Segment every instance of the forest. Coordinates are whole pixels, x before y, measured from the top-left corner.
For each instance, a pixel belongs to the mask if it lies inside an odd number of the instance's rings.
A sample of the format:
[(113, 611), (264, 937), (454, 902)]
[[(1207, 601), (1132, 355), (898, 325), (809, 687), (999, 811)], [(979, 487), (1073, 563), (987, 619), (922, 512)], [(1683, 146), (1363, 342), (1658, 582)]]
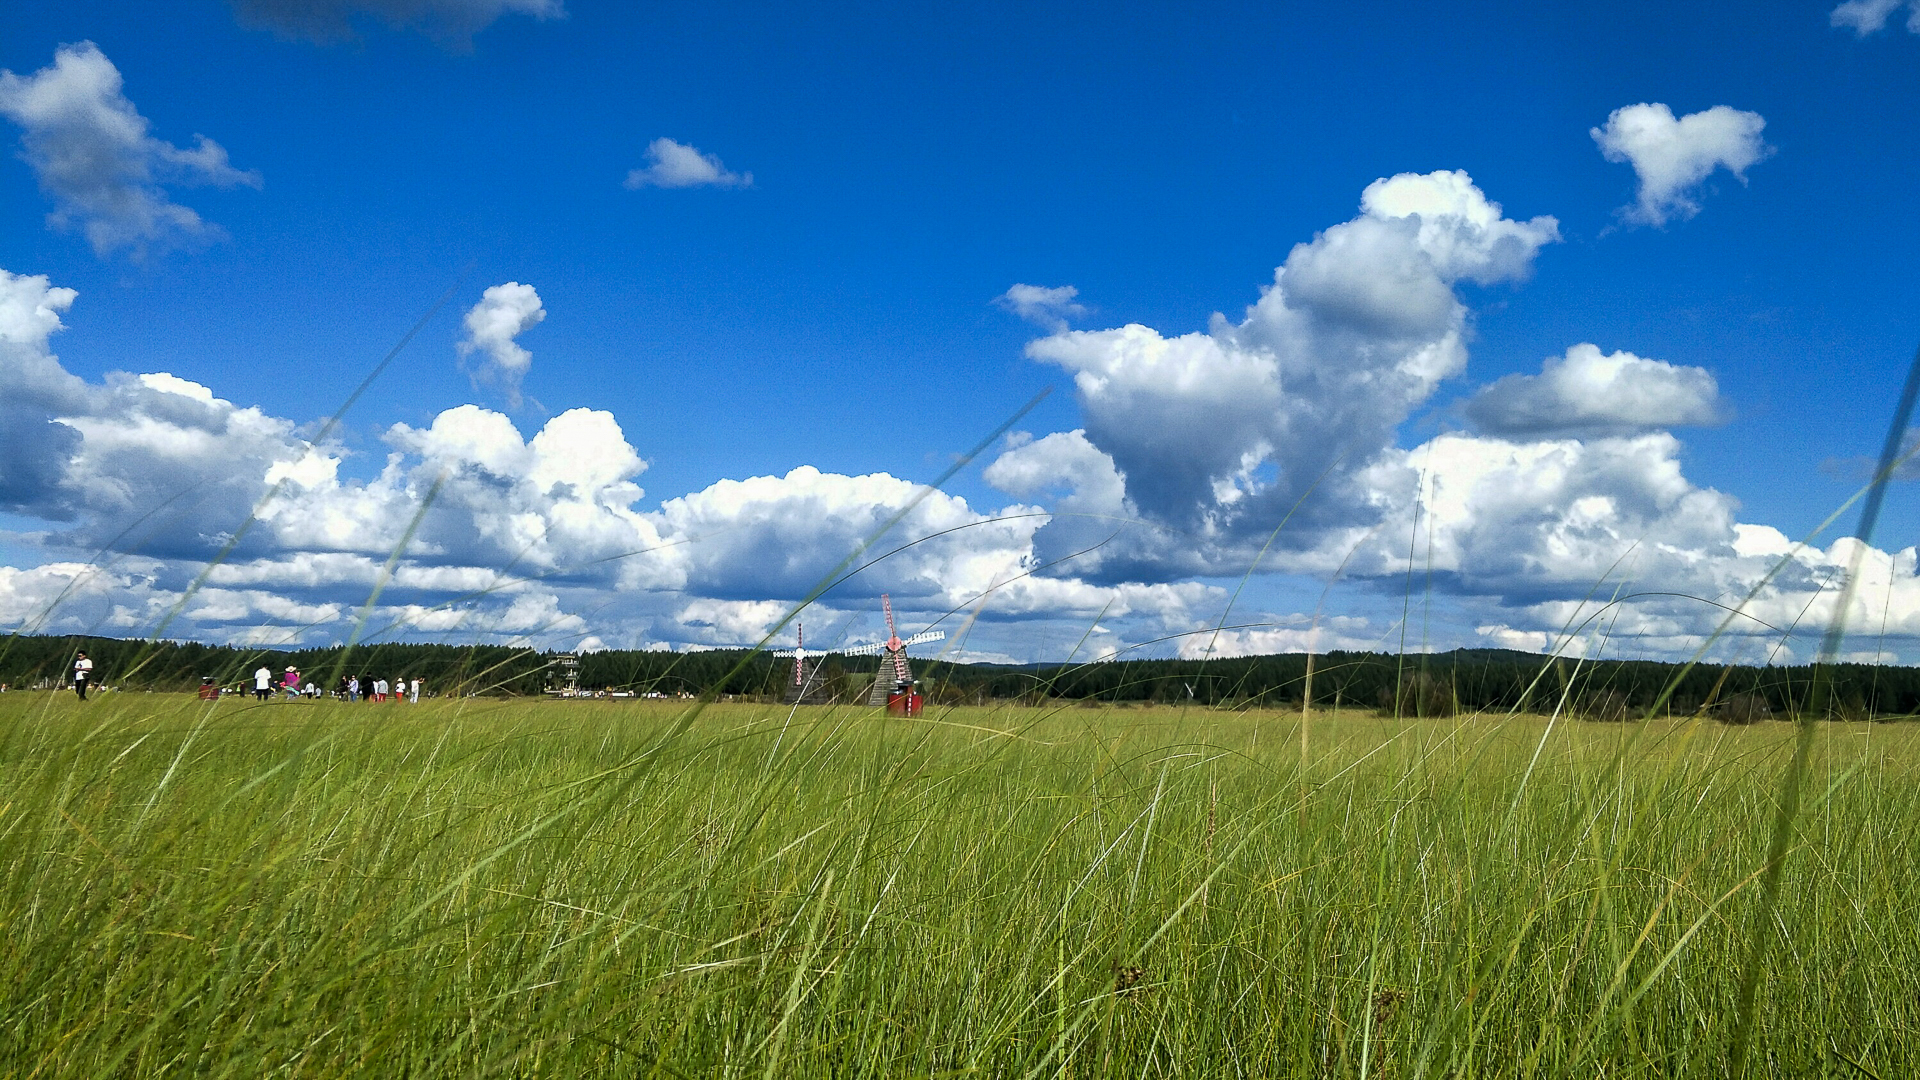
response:
[[(1407, 716), (1443, 716), (1476, 711), (1564, 712), (1597, 720), (1704, 712), (1742, 722), (1809, 710), (1844, 718), (1892, 718), (1920, 714), (1920, 668), (1859, 664), (1776, 666), (1682, 665), (1642, 660), (1553, 658), (1509, 650), (1465, 649), (1435, 654), (1327, 653), (1203, 659), (1147, 659), (1077, 664), (1002, 665), (915, 661), (914, 673), (931, 702), (951, 704), (1014, 700), (1178, 704), (1239, 708), (1298, 708), (1309, 695), (1316, 707), (1378, 709)], [(350, 676), (422, 679), (429, 695), (536, 696), (559, 685), (561, 654), (509, 646), (394, 643), (294, 650), (92, 637), (14, 635), (0, 640), (0, 685), (15, 690), (63, 685), (77, 651), (86, 650), (95, 665), (94, 683), (122, 690), (185, 691), (207, 680), (235, 688), (262, 664), (277, 674), (290, 665), (327, 691)], [(778, 700), (792, 672), (791, 662), (740, 649), (687, 652), (608, 650), (579, 656), (578, 683), (583, 690), (673, 696), (706, 694)], [(817, 674), (841, 701), (857, 700), (871, 682), (877, 659), (829, 657)]]

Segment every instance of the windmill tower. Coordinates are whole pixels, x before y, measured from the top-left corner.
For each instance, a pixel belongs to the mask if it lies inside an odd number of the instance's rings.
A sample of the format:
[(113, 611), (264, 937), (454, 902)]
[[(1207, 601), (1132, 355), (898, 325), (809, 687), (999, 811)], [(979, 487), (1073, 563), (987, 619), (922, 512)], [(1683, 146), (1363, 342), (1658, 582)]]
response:
[(866, 704), (872, 706), (887, 706), (889, 696), (901, 687), (911, 688), (913, 681), (905, 650), (910, 645), (943, 640), (946, 636), (944, 631), (924, 631), (902, 640), (897, 633), (889, 595), (883, 594), (882, 600), (888, 632), (887, 641), (855, 646), (840, 650), (843, 655), (882, 655), (882, 660)]
[(785, 688), (783, 704), (831, 704), (831, 697), (819, 670), (821, 660), (830, 650), (810, 652), (804, 649), (804, 624), (796, 624), (796, 647), (791, 650), (781, 650), (771, 653), (776, 657), (791, 657), (793, 661), (792, 675)]
[(579, 659), (577, 654), (561, 654), (549, 662), (545, 693), (565, 697), (575, 697), (582, 696), (579, 687)]

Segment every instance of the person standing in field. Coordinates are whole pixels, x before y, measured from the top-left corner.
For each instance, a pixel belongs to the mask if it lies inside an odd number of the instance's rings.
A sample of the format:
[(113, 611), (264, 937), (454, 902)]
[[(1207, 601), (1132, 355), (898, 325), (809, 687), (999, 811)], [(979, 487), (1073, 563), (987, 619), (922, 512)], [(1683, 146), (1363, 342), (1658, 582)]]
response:
[(388, 690), (386, 679), (376, 678), (373, 683), (373, 701), (377, 703), (384, 703)]
[(94, 665), (85, 652), (81, 651), (77, 653), (72, 672), (72, 684), (79, 700), (85, 701), (88, 687)]
[(263, 664), (254, 672), (254, 690), (256, 699), (262, 703), (270, 699), (271, 691), (272, 671)]
[(402, 702), (406, 701), (407, 695), (407, 683), (405, 677), (396, 678), (392, 684), (392, 690), (394, 698), (398, 702)]
[(300, 682), (300, 675), (294, 666), (287, 666), (282, 681), (283, 700), (289, 701), (294, 700), (299, 696)]
[(346, 677), (345, 686), (345, 699), (351, 703), (357, 703), (360, 697), (361, 687), (360, 679), (356, 674)]
[(417, 676), (411, 680), (409, 697), (410, 703), (418, 703), (421, 686), (421, 681)]

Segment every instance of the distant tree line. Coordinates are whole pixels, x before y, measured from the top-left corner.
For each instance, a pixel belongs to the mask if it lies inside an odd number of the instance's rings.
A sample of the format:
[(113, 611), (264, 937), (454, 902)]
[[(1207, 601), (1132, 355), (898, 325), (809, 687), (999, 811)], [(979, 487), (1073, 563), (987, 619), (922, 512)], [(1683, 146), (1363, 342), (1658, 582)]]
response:
[[(1651, 661), (1554, 658), (1508, 650), (1467, 649), (1428, 655), (1331, 652), (1309, 658), (1303, 654), (1203, 660), (1137, 660), (1075, 665), (999, 668), (983, 665), (932, 666), (923, 677), (940, 697), (946, 681), (969, 696), (1049, 698), (1240, 707), (1299, 707), (1310, 693), (1315, 707), (1372, 709), (1405, 716), (1447, 716), (1463, 710), (1562, 712), (1587, 719), (1612, 720), (1640, 717), (1656, 707), (1662, 716), (1705, 712), (1738, 722), (1796, 713), (1814, 704), (1816, 672), (1813, 666), (1755, 666), (1704, 664), (1683, 670), (1683, 665)], [(1920, 668), (1886, 665), (1837, 664), (1819, 671), (1818, 708), (1843, 717), (1902, 716), (1920, 713)]]
[[(1920, 668), (1888, 665), (1778, 666), (1699, 665), (1682, 673), (1680, 665), (1650, 661), (1553, 659), (1515, 651), (1470, 649), (1427, 655), (1334, 652), (1310, 658), (1301, 654), (1201, 660), (1149, 659), (1070, 665), (1000, 665), (915, 661), (922, 692), (939, 703), (1061, 699), (1114, 703), (1188, 703), (1213, 707), (1299, 708), (1309, 694), (1315, 707), (1374, 709), (1404, 716), (1446, 716), (1462, 710), (1560, 711), (1589, 719), (1628, 719), (1656, 708), (1662, 714), (1708, 713), (1741, 722), (1818, 707), (1822, 713), (1850, 717), (1920, 714)], [(284, 649), (78, 637), (19, 635), (0, 639), (0, 682), (19, 690), (40, 683), (63, 685), (77, 650), (85, 649), (95, 663), (95, 683), (129, 689), (188, 690), (209, 676), (222, 685), (237, 685), (262, 663), (278, 674), (289, 664), (329, 691), (345, 676), (421, 678), (430, 692), (445, 694), (537, 695), (555, 684), (558, 654), (510, 646), (384, 643), (353, 648)], [(737, 649), (689, 652), (610, 650), (580, 655), (578, 674), (582, 689), (675, 695), (704, 693), (778, 699), (791, 675), (791, 661)], [(843, 701), (859, 700), (878, 667), (878, 658), (826, 657), (817, 675)]]

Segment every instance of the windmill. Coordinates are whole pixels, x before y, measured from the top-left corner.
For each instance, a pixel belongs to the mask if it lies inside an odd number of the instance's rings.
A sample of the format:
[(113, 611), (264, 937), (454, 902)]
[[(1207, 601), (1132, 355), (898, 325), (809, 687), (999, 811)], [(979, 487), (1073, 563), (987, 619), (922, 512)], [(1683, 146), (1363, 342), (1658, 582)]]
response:
[(781, 650), (771, 653), (776, 657), (791, 657), (793, 661), (792, 676), (785, 689), (783, 704), (829, 704), (831, 701), (825, 681), (820, 677), (819, 660), (833, 650), (809, 652), (804, 647), (804, 624), (796, 624), (796, 647), (791, 650)]
[(867, 702), (871, 706), (887, 706), (889, 696), (903, 685), (910, 688), (913, 682), (905, 650), (909, 645), (944, 640), (945, 631), (924, 631), (902, 640), (897, 633), (889, 596), (883, 593), (882, 600), (888, 632), (888, 640), (838, 650), (841, 654), (849, 656), (870, 655), (882, 655), (882, 660)]

